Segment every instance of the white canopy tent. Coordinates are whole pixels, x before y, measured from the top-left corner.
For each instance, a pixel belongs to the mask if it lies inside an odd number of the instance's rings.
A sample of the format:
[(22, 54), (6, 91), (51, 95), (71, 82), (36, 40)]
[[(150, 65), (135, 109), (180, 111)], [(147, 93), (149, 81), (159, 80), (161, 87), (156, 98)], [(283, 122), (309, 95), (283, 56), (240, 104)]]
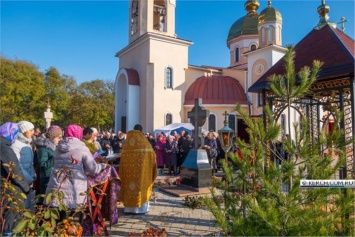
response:
[(193, 128), (194, 130), (194, 126), (190, 123), (173, 123), (168, 125), (167, 125), (163, 127), (159, 128), (155, 130), (154, 131), (154, 136), (159, 133), (163, 133), (162, 132), (167, 136), (171, 134), (171, 136), (174, 132), (175, 131), (180, 134), (180, 131), (183, 130), (187, 131), (191, 136), (192, 132)]
[[(166, 136), (170, 135), (174, 135), (173, 134), (175, 130), (179, 135), (181, 131), (181, 130), (185, 130), (190, 135), (192, 135), (192, 131), (194, 130), (194, 126), (190, 123), (173, 123), (154, 130), (154, 135), (156, 138), (156, 134), (161, 133), (163, 132)], [(207, 130), (203, 129), (202, 128), (202, 132), (207, 132)]]

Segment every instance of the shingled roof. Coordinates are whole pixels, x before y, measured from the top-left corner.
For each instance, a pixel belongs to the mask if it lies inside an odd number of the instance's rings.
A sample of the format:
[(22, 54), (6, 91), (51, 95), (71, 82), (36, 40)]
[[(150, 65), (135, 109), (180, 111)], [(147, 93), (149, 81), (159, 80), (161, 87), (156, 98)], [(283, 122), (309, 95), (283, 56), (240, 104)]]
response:
[(226, 104), (235, 105), (236, 103), (241, 104), (247, 104), (247, 98), (243, 88), (240, 84), (239, 81), (229, 76), (217, 76), (213, 75), (208, 77), (204, 76), (199, 77), (195, 82), (193, 82), (186, 92), (184, 105), (193, 105), (195, 98), (202, 98), (203, 104)]
[[(354, 75), (354, 40), (343, 32), (328, 25), (318, 30), (314, 29), (295, 46), (295, 69), (298, 73), (302, 67), (307, 66), (311, 67), (314, 60), (319, 60), (324, 63), (318, 75), (317, 81), (320, 81), (337, 77)], [(284, 56), (248, 89), (249, 92), (259, 92), (264, 89), (267, 89), (268, 85), (268, 79), (272, 74), (281, 75), (285, 75)]]

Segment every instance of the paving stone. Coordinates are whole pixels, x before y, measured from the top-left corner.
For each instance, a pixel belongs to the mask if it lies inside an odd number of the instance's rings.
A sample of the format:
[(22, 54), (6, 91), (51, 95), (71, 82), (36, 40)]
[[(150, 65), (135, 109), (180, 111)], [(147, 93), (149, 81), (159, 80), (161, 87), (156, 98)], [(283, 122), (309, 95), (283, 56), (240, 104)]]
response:
[(155, 188), (155, 193), (158, 197), (156, 202), (151, 202), (151, 205), (149, 213), (142, 215), (125, 215), (123, 212), (123, 205), (118, 205), (119, 217), (119, 223), (108, 229), (110, 236), (128, 236), (130, 232), (141, 233), (151, 227), (158, 229), (166, 228), (167, 236), (207, 236), (221, 231), (219, 228), (215, 227), (214, 217), (207, 209), (191, 209), (185, 206), (182, 198), (174, 196), (170, 194), (162, 192)]

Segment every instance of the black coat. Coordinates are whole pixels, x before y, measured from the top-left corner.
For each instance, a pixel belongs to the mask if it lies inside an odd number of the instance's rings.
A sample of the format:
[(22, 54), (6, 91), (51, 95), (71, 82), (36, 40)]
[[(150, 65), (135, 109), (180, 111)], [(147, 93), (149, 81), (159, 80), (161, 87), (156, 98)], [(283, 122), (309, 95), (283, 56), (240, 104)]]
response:
[(122, 151), (125, 140), (124, 136), (123, 138), (115, 137), (116, 138), (112, 141), (113, 153), (121, 153)]
[[(1, 148), (0, 146), (1, 174), (2, 178), (6, 179), (9, 173), (8, 167), (2, 165), (5, 164), (9, 164), (11, 161), (14, 162), (15, 166), (13, 169), (12, 173), (16, 175), (16, 177), (10, 179), (11, 184), (13, 185), (17, 193), (28, 193), (30, 189), (29, 185), (25, 179), (20, 179), (17, 177), (24, 177), (20, 167), (18, 159), (11, 147), (11, 142), (4, 137), (0, 137), (0, 142)], [(9, 209), (4, 209), (5, 227), (4, 232), (11, 232), (13, 228), (18, 224), (14, 219), (20, 220), (21, 216), (20, 213), (13, 212), (14, 206), (13, 201), (10, 201), (5, 198), (4, 207), (9, 206)], [(20, 203), (16, 204), (24, 205), (24, 199), (20, 195), (16, 195), (16, 197)], [(16, 192), (10, 194), (15, 196)]]
[[(113, 144), (113, 140), (111, 138), (103, 137), (105, 138), (101, 140), (100, 144), (102, 148), (103, 151), (105, 151), (102, 155), (102, 156), (106, 156), (109, 155), (109, 149), (112, 148)], [(106, 145), (109, 145), (110, 147), (111, 148), (107, 148)]]

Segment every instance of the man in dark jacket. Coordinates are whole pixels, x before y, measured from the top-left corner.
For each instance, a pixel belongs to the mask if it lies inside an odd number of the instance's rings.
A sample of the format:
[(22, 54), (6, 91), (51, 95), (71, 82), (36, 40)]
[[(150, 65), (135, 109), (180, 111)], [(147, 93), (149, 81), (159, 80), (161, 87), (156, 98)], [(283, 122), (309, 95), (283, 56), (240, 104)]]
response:
[[(1, 174), (2, 182), (8, 178), (9, 173), (14, 174), (9, 177), (9, 181), (13, 186), (16, 192), (12, 191), (6, 190), (5, 199), (3, 204), (4, 208), (3, 217), (5, 222), (4, 227), (4, 231), (2, 234), (0, 229), (1, 236), (9, 236), (14, 234), (12, 231), (17, 224), (21, 217), (20, 213), (16, 211), (14, 202), (17, 202), (17, 206), (21, 205), (24, 206), (24, 198), (19, 194), (22, 193), (29, 194), (30, 188), (26, 180), (25, 179), (20, 167), (19, 162), (16, 155), (12, 149), (11, 145), (16, 139), (19, 132), (17, 123), (8, 122), (0, 126), (0, 148)], [(10, 165), (10, 163), (14, 165), (10, 168), (3, 165), (6, 164)], [(8, 200), (11, 195), (12, 199)]]
[[(105, 152), (101, 155), (106, 156), (111, 155), (113, 151), (112, 149), (113, 141), (111, 137), (111, 134), (108, 132), (106, 132), (106, 134), (102, 140), (101, 140), (100, 144), (102, 148), (102, 150)], [(110, 150), (112, 150), (111, 154), (110, 155)]]

